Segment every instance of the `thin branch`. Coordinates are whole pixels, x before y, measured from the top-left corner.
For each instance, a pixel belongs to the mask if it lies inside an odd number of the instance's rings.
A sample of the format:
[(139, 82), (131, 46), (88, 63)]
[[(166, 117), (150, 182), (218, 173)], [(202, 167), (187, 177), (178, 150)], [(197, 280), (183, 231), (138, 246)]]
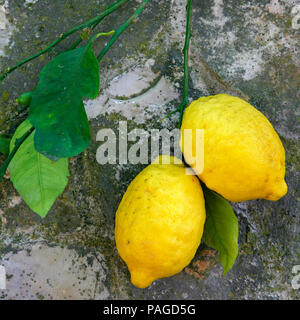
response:
[[(114, 4), (105, 11), (108, 11), (109, 9), (114, 11), (122, 5), (124, 3), (129, 1), (127, 0), (121, 0)], [(76, 42), (71, 46), (69, 50), (75, 49), (83, 40), (84, 39), (80, 36)], [(104, 15), (101, 19), (90, 26), (89, 30), (90, 32), (93, 31), (104, 18), (105, 17)]]
[(189, 101), (189, 86), (188, 82), (189, 78), (189, 68), (188, 64), (189, 54), (189, 47), (191, 35), (191, 12), (192, 0), (187, 0), (186, 13), (187, 11), (186, 28), (186, 32), (184, 50), (183, 49), (184, 57), (184, 81), (183, 96), (181, 105), (178, 107), (180, 114), (179, 124), (179, 128), (181, 127), (184, 110), (187, 105)]
[(29, 129), (21, 138), (17, 139), (16, 140), (14, 148), (7, 158), (3, 165), (1, 166), (0, 171), (0, 177), (3, 181), (4, 176), (11, 161), (23, 143), (30, 135), (35, 129), (33, 127)]
[(16, 65), (12, 67), (7, 69), (5, 73), (3, 73), (0, 77), (0, 82), (3, 80), (12, 72), (23, 65), (35, 59), (45, 53), (50, 51), (51, 50), (62, 41), (74, 33), (78, 31), (89, 27), (92, 25), (98, 24), (102, 20), (108, 15), (115, 11), (115, 10), (119, 8), (120, 5), (128, 1), (129, 0), (120, 0), (111, 6), (100, 15), (95, 17), (87, 22), (80, 25), (71, 29), (71, 30), (63, 34), (62, 33), (58, 39), (57, 39), (44, 49), (38, 52), (32, 56), (23, 60), (19, 61)]
[(170, 116), (176, 113), (180, 112), (181, 108), (184, 107), (183, 103), (180, 105), (174, 110), (169, 113), (163, 118), (160, 120), (163, 121), (165, 119), (169, 118)]
[(101, 60), (108, 51), (110, 48), (120, 36), (128, 27), (133, 21), (137, 19), (140, 14), (142, 13), (145, 6), (149, 1), (150, 0), (144, 0), (142, 4), (138, 7), (132, 16), (122, 25), (116, 30), (114, 35), (106, 46), (97, 57), (98, 61), (100, 62)]

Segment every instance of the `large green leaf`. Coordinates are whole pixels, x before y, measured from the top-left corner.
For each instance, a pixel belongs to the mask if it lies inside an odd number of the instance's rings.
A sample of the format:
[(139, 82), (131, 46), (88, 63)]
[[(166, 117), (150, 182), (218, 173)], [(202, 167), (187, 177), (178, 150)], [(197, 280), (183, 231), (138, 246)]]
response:
[(3, 155), (8, 155), (9, 153), (10, 138), (9, 140), (7, 137), (0, 135), (0, 153), (5, 154)]
[(205, 202), (206, 210), (206, 221), (204, 229), (203, 240), (207, 245), (219, 251), (220, 260), (224, 269), (224, 275), (231, 269), (238, 255), (238, 221), (230, 204), (222, 197), (213, 191), (204, 187)]
[(83, 98), (96, 98), (99, 91), (99, 66), (92, 47), (92, 40), (86, 46), (71, 50), (61, 54), (55, 58), (43, 68), (39, 77), (40, 79), (33, 93), (30, 108), (29, 117), (31, 124), (35, 127), (36, 131), (34, 141), (36, 150), (53, 160), (66, 157), (75, 156), (87, 148), (90, 142), (90, 129), (83, 103)]
[[(35, 132), (33, 132), (22, 144), (13, 158), (9, 166), (10, 178), (20, 195), (31, 209), (42, 217), (45, 217), (58, 196), (63, 192), (68, 182), (69, 171), (68, 170), (68, 161), (66, 158), (53, 162), (35, 150), (34, 145), (34, 136)], [(18, 127), (12, 139), (10, 146), (10, 152), (14, 147), (15, 141), (26, 133), (31, 127), (30, 121), (26, 120)]]

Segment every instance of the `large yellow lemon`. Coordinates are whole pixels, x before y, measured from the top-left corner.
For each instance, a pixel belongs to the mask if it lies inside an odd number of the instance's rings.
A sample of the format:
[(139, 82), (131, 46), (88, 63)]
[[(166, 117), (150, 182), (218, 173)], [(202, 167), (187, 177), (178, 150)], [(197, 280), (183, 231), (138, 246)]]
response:
[[(181, 163), (175, 164), (179, 159), (167, 156), (160, 156), (158, 160), (159, 164), (153, 163), (144, 169), (130, 184), (120, 204), (116, 214), (115, 239), (119, 254), (126, 263), (131, 274), (131, 280), (134, 285), (140, 288), (144, 288), (150, 285), (156, 279), (175, 275), (188, 265), (194, 256), (201, 240), (205, 219), (205, 207), (202, 189), (198, 178), (193, 175), (187, 175), (185, 166)], [(163, 158), (165, 162), (170, 160), (171, 164), (162, 164)]]
[[(287, 186), (284, 179), (285, 173), (285, 152), (279, 137), (266, 117), (251, 105), (240, 98), (224, 94), (204, 97), (192, 102), (185, 111), (182, 124), (180, 145), (186, 161), (193, 169), (201, 168), (202, 155), (202, 149), (196, 151), (196, 129), (204, 129), (204, 167), (203, 171), (196, 172), (201, 180), (211, 189), (217, 192), (230, 201), (242, 201), (261, 198), (272, 200), (277, 200), (285, 195), (287, 191)], [(186, 129), (192, 129), (192, 135), (185, 135)]]

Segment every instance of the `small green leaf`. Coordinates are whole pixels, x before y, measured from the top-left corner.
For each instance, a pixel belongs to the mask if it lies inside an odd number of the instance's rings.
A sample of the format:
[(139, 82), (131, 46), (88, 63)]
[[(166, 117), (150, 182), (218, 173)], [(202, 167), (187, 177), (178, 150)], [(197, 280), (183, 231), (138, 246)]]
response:
[[(33, 132), (23, 143), (20, 147), (10, 163), (9, 168), (10, 174), (10, 178), (20, 195), (31, 209), (42, 217), (45, 217), (58, 196), (63, 192), (68, 182), (69, 171), (68, 170), (68, 160), (64, 158), (56, 162), (53, 162), (35, 150), (34, 145), (34, 136), (35, 132)], [(29, 120), (25, 120), (17, 129), (10, 143), (10, 151), (12, 151), (14, 147), (16, 139), (21, 137), (32, 127)]]
[(0, 153), (1, 153), (7, 156), (9, 153), (9, 151), (10, 139), (9, 139), (2, 135), (0, 135)]
[(227, 272), (231, 269), (238, 255), (238, 221), (230, 204), (222, 197), (213, 191), (205, 187), (204, 188), (206, 210), (206, 221), (204, 229), (203, 240), (207, 245), (219, 251), (219, 254), (221, 263), (224, 269), (223, 275), (225, 276)]
[(79, 48), (62, 53), (45, 66), (39, 76), (40, 79), (33, 93), (29, 114), (29, 120), (36, 130), (34, 141), (36, 150), (53, 160), (74, 156), (76, 156), (88, 147), (91, 139), (88, 119), (83, 104), (83, 98), (96, 98), (99, 91), (99, 65), (94, 53), (92, 46), (92, 40), (87, 45)]

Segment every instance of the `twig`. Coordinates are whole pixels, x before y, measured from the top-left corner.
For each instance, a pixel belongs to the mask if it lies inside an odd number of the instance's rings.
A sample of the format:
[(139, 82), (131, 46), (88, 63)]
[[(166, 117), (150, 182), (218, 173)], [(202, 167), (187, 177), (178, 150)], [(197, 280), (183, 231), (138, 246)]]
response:
[(187, 0), (186, 13), (187, 11), (186, 17), (187, 15), (186, 22), (186, 28), (185, 43), (183, 51), (184, 55), (184, 84), (182, 101), (180, 105), (173, 111), (167, 114), (161, 121), (165, 119), (178, 112), (180, 113), (179, 125), (179, 129), (181, 128), (182, 120), (185, 107), (188, 105), (189, 99), (189, 85), (188, 81), (189, 77), (189, 68), (188, 63), (189, 51), (189, 47), (191, 35), (191, 12), (192, 0)]
[[(119, 1), (108, 8), (106, 11), (110, 10), (114, 10), (110, 12), (112, 12), (114, 11), (122, 5), (124, 3), (129, 1), (127, 0), (121, 0)], [(83, 41), (82, 37), (79, 37), (77, 41), (69, 48), (70, 50), (74, 49)], [(104, 18), (106, 16), (104, 16), (96, 22), (88, 29), (91, 31), (93, 31)]]
[(23, 143), (30, 135), (35, 129), (33, 127), (29, 129), (21, 138), (17, 139), (16, 140), (14, 148), (7, 158), (3, 164), (0, 169), (0, 177), (3, 182), (3, 180), (4, 176), (11, 161), (17, 152), (20, 147)]
[(186, 13), (187, 11), (186, 28), (186, 32), (184, 50), (183, 49), (184, 55), (184, 81), (183, 96), (181, 105), (178, 108), (180, 115), (179, 124), (179, 128), (181, 127), (184, 110), (187, 105), (189, 101), (189, 82), (188, 84), (189, 76), (189, 68), (188, 64), (189, 54), (189, 47), (191, 35), (191, 12), (192, 0), (187, 0)]
[(101, 60), (108, 51), (110, 48), (120, 36), (128, 27), (142, 12), (145, 6), (149, 1), (150, 0), (144, 0), (142, 4), (138, 7), (132, 16), (122, 25), (116, 30), (114, 35), (109, 42), (97, 57), (98, 61), (100, 62)]
[(3, 73), (0, 77), (0, 82), (5, 79), (8, 75), (9, 74), (18, 68), (45, 53), (51, 50), (63, 40), (65, 39), (74, 33), (78, 31), (89, 27), (97, 23), (97, 24), (107, 16), (117, 9), (123, 3), (129, 1), (127, 0), (120, 0), (111, 6), (100, 15), (95, 17), (87, 22), (80, 25), (71, 29), (71, 30), (65, 33), (60, 35), (60, 37), (44, 49), (38, 52), (32, 56), (23, 60), (19, 61), (16, 65), (12, 67), (7, 69), (5, 73)]

